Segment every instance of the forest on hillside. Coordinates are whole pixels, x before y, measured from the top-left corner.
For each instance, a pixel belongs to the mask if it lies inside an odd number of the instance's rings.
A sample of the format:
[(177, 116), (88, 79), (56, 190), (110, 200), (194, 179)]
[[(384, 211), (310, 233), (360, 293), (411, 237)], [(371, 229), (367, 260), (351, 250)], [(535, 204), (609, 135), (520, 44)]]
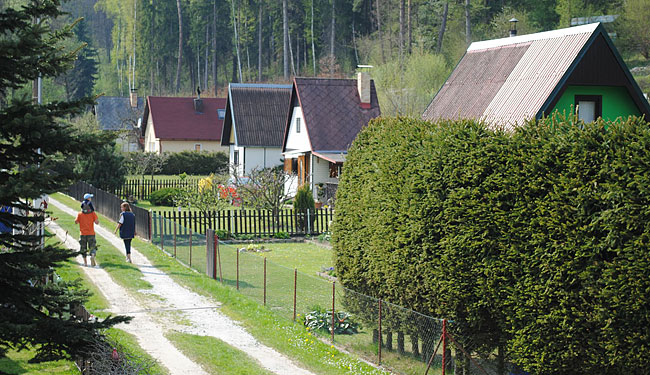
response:
[[(650, 32), (645, 21), (650, 18), (650, 3), (646, 0), (69, 0), (63, 4), (68, 18), (54, 21), (63, 25), (82, 18), (75, 27), (76, 40), (68, 42), (71, 50), (85, 44), (71, 73), (45, 83), (45, 100), (70, 99), (88, 94), (127, 95), (132, 88), (140, 95), (195, 95), (198, 86), (205, 95), (224, 97), (229, 82), (288, 82), (294, 76), (350, 77), (360, 65), (373, 65), (368, 70), (376, 83), (383, 113), (419, 116), (462, 56), (470, 42), (508, 36), (510, 18), (518, 18), (517, 28), (519, 35), (570, 26), (571, 18), (604, 15), (620, 15), (615, 22), (606, 25), (609, 32), (616, 33), (615, 43), (635, 73), (644, 91), (650, 90), (650, 68), (644, 69), (650, 53)], [(16, 7), (27, 0), (0, 0), (0, 8)]]

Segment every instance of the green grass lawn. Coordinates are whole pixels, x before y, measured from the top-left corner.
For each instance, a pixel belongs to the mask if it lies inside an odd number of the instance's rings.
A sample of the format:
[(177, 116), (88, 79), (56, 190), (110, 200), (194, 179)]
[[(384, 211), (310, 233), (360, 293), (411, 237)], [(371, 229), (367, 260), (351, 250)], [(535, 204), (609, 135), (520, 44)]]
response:
[(241, 351), (216, 338), (207, 336), (199, 336), (177, 332), (173, 332), (166, 335), (179, 349), (191, 359), (202, 366), (208, 373), (213, 374), (246, 375), (250, 374), (269, 375), (273, 373), (264, 369), (259, 363)]
[[(271, 347), (291, 358), (301, 365), (318, 374), (379, 374), (383, 372), (350, 355), (344, 353), (317, 339), (300, 324), (296, 324), (275, 313), (273, 306), (265, 307), (260, 305), (255, 298), (251, 298), (229, 286), (218, 283), (201, 273), (192, 271), (162, 252), (155, 245), (136, 238), (133, 244), (156, 267), (163, 270), (177, 282), (202, 295), (213, 298), (222, 303), (221, 311), (228, 316), (237, 321), (262, 343)], [(331, 293), (331, 284), (319, 278), (306, 276), (299, 279), (299, 283), (305, 286), (302, 299), (308, 303), (310, 296)], [(275, 284), (269, 284), (269, 291), (274, 290), (283, 298), (288, 294), (284, 291), (292, 288), (292, 282), (287, 284), (287, 278), (293, 281), (293, 270), (279, 265), (268, 269), (269, 275), (273, 272), (280, 272), (284, 276), (275, 278)], [(77, 202), (60, 194), (54, 194), (54, 198), (73, 207), (77, 207)], [(253, 268), (249, 280), (244, 279), (240, 287), (246, 282), (251, 285), (262, 276)], [(237, 254), (233, 246), (230, 250), (224, 249), (224, 258), (235, 259)], [(100, 224), (112, 230), (115, 224), (100, 216)], [(259, 262), (263, 259), (256, 255), (247, 255), (246, 261)], [(318, 292), (308, 286), (311, 281), (317, 284), (323, 292)], [(234, 279), (230, 278), (227, 284), (234, 285)], [(226, 267), (226, 260), (222, 258), (224, 270)], [(116, 273), (114, 277), (128, 277)], [(234, 266), (229, 269), (234, 273)], [(254, 286), (253, 290), (261, 290)], [(196, 253), (201, 251), (198, 247)], [(270, 299), (274, 294), (269, 294)]]
[(31, 350), (25, 350), (18, 352), (12, 350), (8, 352), (6, 357), (0, 358), (0, 373), (7, 374), (54, 375), (75, 375), (79, 373), (74, 362), (67, 360), (62, 360), (39, 363), (31, 363), (27, 362), (36, 354)]

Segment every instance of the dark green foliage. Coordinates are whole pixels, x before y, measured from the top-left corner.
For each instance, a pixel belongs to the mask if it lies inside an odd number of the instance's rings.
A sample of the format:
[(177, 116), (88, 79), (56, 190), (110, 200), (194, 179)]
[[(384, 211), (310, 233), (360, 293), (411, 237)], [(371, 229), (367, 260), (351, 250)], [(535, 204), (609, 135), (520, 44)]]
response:
[(150, 193), (149, 200), (152, 205), (159, 206), (175, 206), (175, 200), (179, 195), (181, 193), (181, 189), (175, 188), (163, 188)]
[(159, 173), (165, 175), (177, 175), (183, 173), (190, 175), (199, 175), (220, 174), (226, 170), (228, 163), (228, 156), (222, 152), (184, 151), (177, 153), (167, 153), (168, 157), (166, 162)]
[(98, 72), (98, 60), (97, 51), (93, 47), (87, 31), (85, 20), (81, 19), (74, 28), (74, 33), (78, 41), (86, 45), (78, 52), (73, 68), (62, 77), (65, 85), (67, 100), (76, 100), (84, 97), (89, 96), (93, 93), (94, 85)]
[[(339, 280), (347, 287), (423, 312), (452, 319), (451, 330), (464, 348), (490, 354), (501, 346), (506, 356), (533, 374), (643, 374), (650, 365), (650, 339), (650, 280), (644, 274), (650, 266), (647, 245), (650, 235), (650, 210), (650, 127), (639, 118), (613, 123), (576, 124), (573, 120), (532, 122), (511, 133), (489, 130), (485, 125), (470, 121), (430, 123), (405, 118), (376, 120), (360, 133), (349, 152), (337, 194), (337, 205), (332, 236)], [(391, 328), (408, 334), (409, 327), (396, 315)], [(350, 311), (364, 310), (361, 302), (351, 297), (347, 303)]]
[[(43, 237), (34, 229), (43, 223), (46, 214), (40, 207), (32, 207), (31, 201), (69, 186), (76, 177), (69, 160), (88, 149), (95, 149), (103, 143), (90, 134), (77, 134), (63, 119), (78, 113), (93, 101), (87, 98), (77, 102), (53, 102), (38, 107), (25, 99), (16, 99), (9, 102), (0, 101), (0, 206), (10, 206), (14, 213), (0, 213), (0, 221), (3, 225), (20, 230), (17, 234), (0, 234), (0, 356), (10, 348), (23, 349), (27, 347), (35, 347), (37, 361), (73, 356), (82, 352), (97, 337), (97, 331), (128, 319), (121, 317), (87, 323), (79, 322), (71, 314), (71, 305), (85, 302), (88, 292), (78, 290), (80, 285), (73, 283), (41, 283), (54, 266), (78, 254), (52, 245), (39, 246)], [(60, 16), (58, 1), (52, 0), (31, 1), (21, 10), (3, 9), (0, 14), (0, 98), (5, 99), (8, 89), (20, 87), (41, 74), (44, 79), (61, 75), (71, 64), (75, 57), (62, 52), (61, 42), (71, 34), (69, 26), (55, 33), (46, 26), (50, 20)], [(43, 23), (36, 25), (32, 21), (39, 17)], [(29, 215), (19, 214), (19, 210), (31, 211)]]
[(296, 195), (294, 199), (294, 210), (304, 211), (308, 209), (312, 211), (312, 213), (315, 208), (315, 202), (311, 191), (308, 185), (303, 185), (298, 188)]
[(315, 202), (311, 190), (307, 184), (298, 187), (294, 202), (294, 207), (297, 225), (300, 231), (307, 232), (309, 228), (309, 224), (308, 219), (311, 223), (312, 228), (315, 217), (314, 213), (315, 207)]
[(83, 181), (104, 190), (111, 191), (120, 188), (124, 183), (126, 178), (127, 170), (124, 156), (115, 149), (115, 142), (111, 139), (113, 135), (97, 131), (96, 133), (98, 140), (106, 142), (95, 148), (88, 147), (84, 149), (82, 154), (78, 156), (75, 170)]

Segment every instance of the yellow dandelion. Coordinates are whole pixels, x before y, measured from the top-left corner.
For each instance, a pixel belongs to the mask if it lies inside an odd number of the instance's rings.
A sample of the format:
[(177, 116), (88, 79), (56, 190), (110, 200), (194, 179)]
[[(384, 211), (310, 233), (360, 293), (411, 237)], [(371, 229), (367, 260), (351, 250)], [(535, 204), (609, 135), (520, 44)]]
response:
[(334, 345), (331, 345), (331, 348), (334, 348)]
[(306, 337), (305, 342), (308, 342), (310, 340), (307, 338)]

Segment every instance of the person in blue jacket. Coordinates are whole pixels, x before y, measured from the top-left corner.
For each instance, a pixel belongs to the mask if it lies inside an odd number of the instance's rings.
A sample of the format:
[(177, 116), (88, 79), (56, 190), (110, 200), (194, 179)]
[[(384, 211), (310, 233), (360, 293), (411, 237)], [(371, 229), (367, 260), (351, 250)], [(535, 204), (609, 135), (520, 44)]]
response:
[(121, 205), (121, 211), (119, 220), (114, 232), (115, 234), (119, 229), (120, 238), (124, 241), (126, 253), (126, 261), (132, 264), (131, 255), (131, 240), (136, 236), (135, 229), (135, 216), (131, 210), (130, 205), (124, 201)]

